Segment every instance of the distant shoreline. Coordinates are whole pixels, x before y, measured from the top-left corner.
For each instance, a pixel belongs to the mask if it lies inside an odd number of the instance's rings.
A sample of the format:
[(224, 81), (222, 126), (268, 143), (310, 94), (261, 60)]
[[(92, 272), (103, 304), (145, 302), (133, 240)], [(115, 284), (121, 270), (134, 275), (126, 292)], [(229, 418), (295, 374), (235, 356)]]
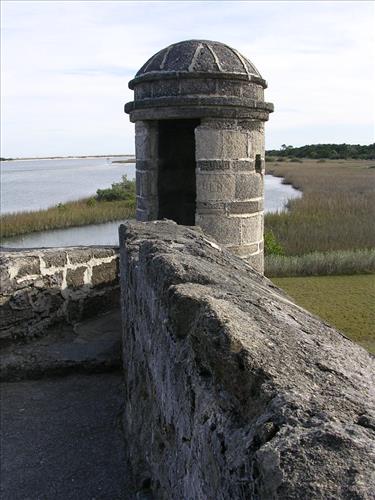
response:
[(39, 157), (28, 157), (6, 158), (1, 158), (1, 161), (23, 161), (44, 160), (61, 160), (68, 159), (66, 160), (79, 159), (87, 159), (110, 158), (124, 158), (135, 159), (135, 156), (131, 154), (111, 154), (109, 155), (89, 155), (67, 156), (61, 156)]

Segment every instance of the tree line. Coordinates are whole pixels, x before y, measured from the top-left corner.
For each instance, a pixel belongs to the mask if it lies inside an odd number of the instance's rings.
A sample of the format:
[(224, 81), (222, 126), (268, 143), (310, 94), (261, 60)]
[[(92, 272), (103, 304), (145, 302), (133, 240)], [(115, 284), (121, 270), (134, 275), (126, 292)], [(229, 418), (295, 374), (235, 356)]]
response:
[(343, 143), (345, 144), (319, 144), (307, 145), (299, 147), (294, 147), (290, 145), (283, 144), (279, 150), (275, 149), (266, 151), (266, 155), (269, 157), (290, 157), (301, 158), (324, 159), (375, 159), (375, 143), (369, 145), (349, 144)]

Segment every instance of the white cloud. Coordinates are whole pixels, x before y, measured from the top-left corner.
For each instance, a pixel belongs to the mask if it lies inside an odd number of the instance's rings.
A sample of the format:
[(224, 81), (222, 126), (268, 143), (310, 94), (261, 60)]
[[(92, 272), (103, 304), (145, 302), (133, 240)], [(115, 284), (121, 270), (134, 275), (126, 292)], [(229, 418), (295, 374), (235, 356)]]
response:
[(41, 2), (28, 1), (2, 1), (2, 156), (18, 156), (39, 154), (116, 153), (133, 151), (133, 127), (123, 113), (123, 104), (132, 99), (132, 93), (127, 87), (128, 82), (143, 63), (154, 53), (169, 44), (183, 39), (200, 38), (219, 40), (233, 46), (252, 60), (269, 83), (266, 99), (275, 103), (275, 110), (267, 127), (267, 143), (271, 146), (287, 143), (329, 142), (326, 138), (334, 137), (343, 142), (373, 142), (374, 62), (373, 35), (374, 8), (372, 2), (184, 2), (180, 1), (152, 2), (107, 1)]

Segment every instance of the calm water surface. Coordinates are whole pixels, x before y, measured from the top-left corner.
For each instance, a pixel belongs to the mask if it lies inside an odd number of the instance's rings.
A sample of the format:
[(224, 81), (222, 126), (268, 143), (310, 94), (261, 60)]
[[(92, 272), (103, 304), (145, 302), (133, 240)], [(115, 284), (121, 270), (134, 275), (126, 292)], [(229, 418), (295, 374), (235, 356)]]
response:
[[(118, 182), (125, 173), (130, 180), (135, 176), (135, 163), (126, 164), (112, 163), (110, 158), (89, 159), (33, 160), (2, 162), (1, 167), (1, 208), (3, 214), (16, 211), (31, 210), (53, 206), (58, 203), (77, 199), (95, 194), (98, 188), (108, 187), (114, 182)], [(118, 227), (121, 221), (107, 223), (81, 227), (49, 231), (13, 238), (2, 242), (3, 246), (18, 248), (49, 247), (84, 245), (118, 245)], [(282, 179), (268, 175), (265, 178), (265, 212), (272, 212), (283, 210), (288, 199), (299, 197), (303, 194), (291, 186), (282, 184)]]
[(135, 172), (135, 164), (126, 164), (115, 163), (116, 159), (108, 157), (109, 158), (41, 160), (27, 160), (5, 161), (1, 162), (1, 214), (12, 212), (34, 210), (54, 206), (61, 202), (75, 200), (93, 195), (98, 188), (110, 187), (112, 183), (120, 180), (123, 174), (127, 174), (129, 179), (134, 178)]

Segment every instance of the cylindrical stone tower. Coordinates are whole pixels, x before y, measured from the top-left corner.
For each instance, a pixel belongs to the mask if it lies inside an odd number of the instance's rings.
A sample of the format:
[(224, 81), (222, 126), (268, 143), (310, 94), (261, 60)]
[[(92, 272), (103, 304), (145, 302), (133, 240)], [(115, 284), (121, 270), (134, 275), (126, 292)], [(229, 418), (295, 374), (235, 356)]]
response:
[(264, 191), (264, 124), (273, 108), (272, 104), (264, 102), (264, 90), (267, 85), (253, 64), (235, 50), (221, 43), (203, 40), (190, 40), (174, 44), (162, 50), (149, 59), (128, 84), (134, 91), (134, 101), (125, 105), (125, 111), (135, 123), (136, 145), (137, 220), (143, 221), (167, 218), (186, 225), (198, 225), (221, 244), (245, 259), (258, 271), (263, 272), (263, 213)]

